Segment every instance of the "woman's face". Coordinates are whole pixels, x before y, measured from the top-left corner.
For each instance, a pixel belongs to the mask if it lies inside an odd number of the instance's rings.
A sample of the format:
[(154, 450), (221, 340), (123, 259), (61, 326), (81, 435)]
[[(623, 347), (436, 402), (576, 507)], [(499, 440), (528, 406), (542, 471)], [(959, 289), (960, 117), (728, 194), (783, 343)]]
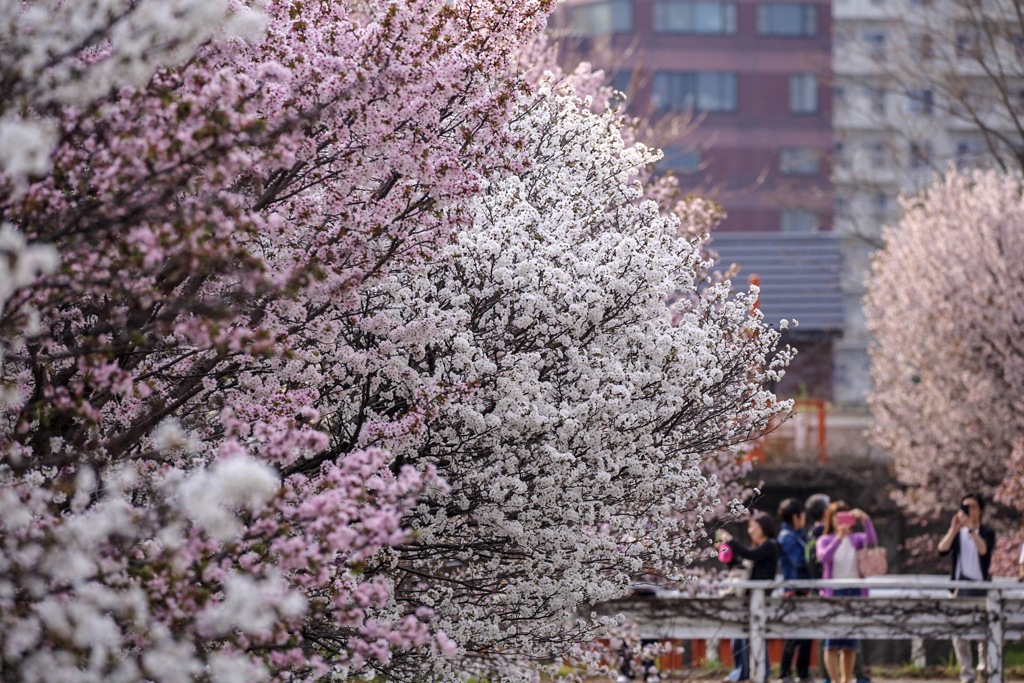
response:
[(762, 542), (765, 538), (765, 535), (760, 523), (753, 519), (749, 519), (747, 527), (747, 531), (748, 535), (753, 542), (758, 543)]

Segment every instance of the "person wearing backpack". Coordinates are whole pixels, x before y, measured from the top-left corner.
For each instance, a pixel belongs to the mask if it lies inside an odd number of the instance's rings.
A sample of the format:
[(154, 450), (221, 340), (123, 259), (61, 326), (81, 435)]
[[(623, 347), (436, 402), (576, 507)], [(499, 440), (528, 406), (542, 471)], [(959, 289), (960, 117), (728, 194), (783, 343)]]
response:
[(805, 512), (806, 518), (805, 525), (807, 542), (805, 546), (805, 560), (810, 579), (821, 579), (823, 573), (821, 563), (817, 556), (816, 543), (825, 530), (823, 520), (825, 512), (831, 502), (830, 497), (822, 493), (816, 493), (807, 498), (805, 502)]
[[(781, 530), (777, 540), (781, 548), (780, 563), (783, 578), (787, 580), (806, 580), (810, 578), (805, 552), (808, 543), (805, 533), (806, 515), (803, 502), (794, 498), (788, 498), (781, 503), (777, 511)], [(813, 641), (808, 639), (787, 639), (784, 644), (780, 672), (780, 683), (814, 683), (809, 671)], [(787, 591), (787, 595), (808, 595), (808, 590)], [(796, 679), (791, 674), (794, 656), (796, 657)]]

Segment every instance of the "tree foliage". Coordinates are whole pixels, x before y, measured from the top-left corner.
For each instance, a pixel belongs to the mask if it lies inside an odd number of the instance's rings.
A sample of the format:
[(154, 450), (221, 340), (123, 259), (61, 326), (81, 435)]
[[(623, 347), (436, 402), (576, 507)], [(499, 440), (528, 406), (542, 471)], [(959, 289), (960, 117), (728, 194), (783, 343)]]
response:
[[(872, 352), (872, 375), (876, 389), (869, 399), (877, 421), (875, 439), (894, 457), (897, 477), (905, 487), (899, 499), (911, 513), (926, 517), (953, 512), (963, 494), (976, 491), (989, 498), (1020, 476), (1019, 453), (1012, 471), (1007, 463), (1016, 443), (1024, 436), (1024, 401), (1019, 390), (1024, 376), (1024, 345), (1019, 334), (1024, 317), (1024, 204), (1019, 173), (980, 172), (950, 173), (917, 198), (905, 200), (903, 221), (885, 232), (885, 247), (875, 257), (865, 309), (876, 342)], [(1001, 511), (990, 507), (989, 516), (998, 521)]]
[(722, 450), (757, 435), (786, 406), (767, 390), (790, 356), (774, 352), (779, 336), (750, 311), (752, 294), (731, 297), (728, 282), (707, 283), (700, 234), (715, 217), (714, 208), (698, 201), (670, 205), (672, 187), (640, 184), (655, 153), (631, 142), (629, 126), (614, 112), (594, 113), (566, 88), (524, 73), (518, 56), (534, 39), (549, 4), (543, 1), (440, 3), (429, 0), (240, 3), (94, 0), (77, 3), (0, 1), (0, 242), (4, 410), (0, 441), (0, 663), (6, 681), (313, 681), (375, 674), (398, 680), (452, 680), (486, 672), (511, 680), (533, 679), (538, 657), (573, 653), (603, 626), (572, 619), (586, 603), (622, 594), (640, 570), (672, 571), (693, 556), (703, 520), (731, 490), (716, 477), (735, 467)]

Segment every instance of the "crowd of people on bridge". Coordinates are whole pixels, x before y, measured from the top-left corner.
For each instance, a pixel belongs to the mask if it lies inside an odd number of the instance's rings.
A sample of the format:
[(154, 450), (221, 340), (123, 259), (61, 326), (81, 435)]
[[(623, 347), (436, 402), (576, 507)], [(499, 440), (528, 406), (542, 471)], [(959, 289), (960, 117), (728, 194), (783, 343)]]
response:
[[(871, 552), (862, 552), (879, 544), (872, 518), (864, 511), (819, 493), (811, 496), (805, 501), (790, 497), (782, 501), (775, 516), (755, 509), (746, 523), (747, 544), (721, 529), (717, 534), (719, 560), (739, 569), (736, 574), (740, 579), (769, 581), (779, 577), (793, 581), (816, 579), (862, 579), (867, 573), (864, 561)], [(982, 521), (985, 504), (982, 495), (971, 493), (963, 497), (946, 533), (936, 545), (938, 555), (951, 557), (950, 578), (956, 581), (989, 581), (991, 560), (996, 541), (995, 532)], [(859, 643), (854, 638), (827, 638), (820, 645), (818, 660), (822, 663), (822, 683), (871, 683), (859, 657)], [(784, 642), (778, 683), (816, 683), (811, 668), (813, 640), (789, 639)], [(960, 669), (960, 683), (975, 683), (978, 677), (984, 678), (986, 660), (983, 641), (977, 644), (977, 665), (969, 640), (953, 638), (953, 647)], [(723, 683), (750, 683), (751, 673), (749, 640), (736, 638), (731, 644), (734, 666)], [(867, 594), (866, 588), (822, 588), (817, 591), (824, 596), (839, 597)], [(643, 667), (644, 680), (650, 682), (661, 680), (649, 657)], [(631, 680), (631, 662), (624, 658), (619, 683)], [(984, 590), (965, 588), (956, 591), (959, 596), (984, 595)], [(1019, 579), (1024, 582), (1024, 548), (1022, 544), (1019, 561)], [(807, 595), (811, 589), (790, 590), (786, 595)]]
[[(877, 545), (878, 540), (870, 515), (858, 508), (851, 508), (844, 500), (831, 501), (825, 494), (814, 494), (806, 502), (790, 497), (780, 504), (777, 515), (778, 525), (767, 525), (772, 530), (779, 528), (778, 534), (771, 534), (757, 546), (762, 557), (770, 555), (774, 558), (772, 569), (763, 568), (757, 577), (751, 569), (749, 579), (776, 579), (776, 565), (783, 578), (788, 580), (829, 579), (859, 579), (862, 575), (858, 565), (858, 550)], [(868, 678), (857, 664), (858, 641), (850, 638), (829, 638), (822, 643), (825, 680), (840, 683), (868, 683)], [(813, 641), (805, 639), (789, 639), (784, 643), (779, 683), (812, 683), (814, 679), (810, 671)], [(726, 679), (727, 683), (750, 681), (749, 648), (744, 640), (733, 642), (734, 668)], [(748, 549), (728, 534), (722, 534), (721, 541), (733, 550), (733, 559), (747, 557)], [(830, 597), (862, 594), (861, 588), (824, 589), (819, 592)], [(765, 513), (755, 512), (751, 520), (770, 518)], [(806, 589), (789, 594), (807, 594)]]

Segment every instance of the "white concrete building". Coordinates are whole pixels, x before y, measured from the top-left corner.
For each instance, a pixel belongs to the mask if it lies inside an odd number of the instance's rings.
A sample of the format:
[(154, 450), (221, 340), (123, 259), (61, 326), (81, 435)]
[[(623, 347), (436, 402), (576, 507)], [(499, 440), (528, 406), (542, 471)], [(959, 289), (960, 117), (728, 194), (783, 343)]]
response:
[(833, 0), (834, 133), (833, 178), (835, 186), (835, 230), (840, 233), (844, 265), (841, 280), (845, 306), (844, 332), (836, 353), (836, 402), (847, 404), (862, 404), (870, 387), (868, 348), (870, 343), (861, 304), (872, 251), (879, 246), (882, 226), (899, 219), (898, 195), (919, 190), (950, 164), (965, 166), (992, 164), (1001, 155), (1012, 167), (1021, 168), (1022, 132), (1018, 125), (1024, 116), (1024, 19), (1015, 13), (1014, 0)]

